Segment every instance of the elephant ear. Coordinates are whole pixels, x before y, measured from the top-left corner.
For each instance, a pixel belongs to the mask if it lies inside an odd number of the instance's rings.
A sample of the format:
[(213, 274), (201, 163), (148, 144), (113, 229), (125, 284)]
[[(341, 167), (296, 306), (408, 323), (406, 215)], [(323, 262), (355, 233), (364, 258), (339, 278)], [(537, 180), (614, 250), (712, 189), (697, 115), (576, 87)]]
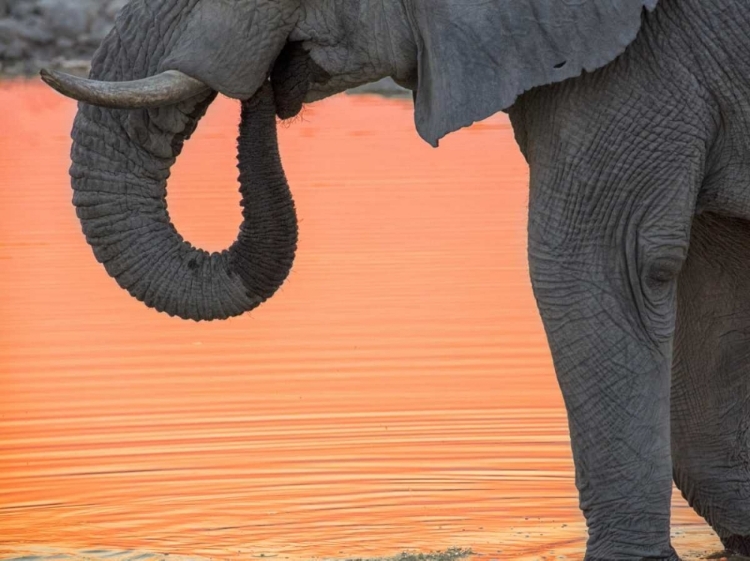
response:
[(412, 5), (418, 48), (418, 81), (415, 96), (415, 118), (418, 133), (433, 146), (445, 135), (511, 106), (519, 95), (531, 88), (560, 81), (580, 75), (584, 70), (591, 72), (611, 62), (634, 40), (640, 28), (643, 9), (653, 10), (659, 0), (415, 0)]

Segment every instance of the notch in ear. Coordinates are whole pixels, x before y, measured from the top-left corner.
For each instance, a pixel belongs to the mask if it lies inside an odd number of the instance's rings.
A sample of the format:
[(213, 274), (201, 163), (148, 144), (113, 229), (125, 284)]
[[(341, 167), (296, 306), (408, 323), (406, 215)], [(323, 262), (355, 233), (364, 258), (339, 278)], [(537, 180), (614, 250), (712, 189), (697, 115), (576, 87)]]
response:
[(553, 0), (413, 0), (412, 13), (418, 45), (418, 82), (415, 97), (415, 121), (419, 135), (433, 146), (445, 135), (510, 107), (519, 95), (534, 87), (561, 81), (604, 66), (619, 56), (635, 38), (641, 26), (643, 9), (653, 10), (659, 0), (580, 0), (573, 2)]

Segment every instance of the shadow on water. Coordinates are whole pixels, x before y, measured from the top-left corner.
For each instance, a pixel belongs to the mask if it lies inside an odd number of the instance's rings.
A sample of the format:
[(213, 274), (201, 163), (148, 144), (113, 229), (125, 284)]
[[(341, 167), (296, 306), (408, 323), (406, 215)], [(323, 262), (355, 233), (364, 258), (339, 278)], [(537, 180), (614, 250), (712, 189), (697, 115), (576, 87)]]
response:
[[(0, 557), (36, 559), (213, 559), (378, 557), (400, 551), (473, 550), (471, 557), (494, 559), (580, 559), (586, 533), (578, 507), (564, 411), (528, 279), (525, 235), (528, 176), (505, 115), (500, 114), (445, 139), (435, 151), (416, 137), (410, 100), (344, 95), (307, 107), (301, 118), (280, 127), (281, 150), (300, 216), (300, 245), (293, 273), (277, 295), (254, 313), (224, 323), (200, 324), (175, 320), (141, 306), (108, 278), (87, 247), (72, 207), (68, 176), (71, 123), (76, 106), (33, 81), (0, 84), (0, 412)], [(212, 251), (224, 248), (234, 239), (240, 221), (234, 147), (239, 110), (235, 101), (219, 99), (186, 147), (170, 181), (169, 210), (185, 238)], [(677, 496), (674, 517), (675, 546), (697, 559), (719, 543)]]

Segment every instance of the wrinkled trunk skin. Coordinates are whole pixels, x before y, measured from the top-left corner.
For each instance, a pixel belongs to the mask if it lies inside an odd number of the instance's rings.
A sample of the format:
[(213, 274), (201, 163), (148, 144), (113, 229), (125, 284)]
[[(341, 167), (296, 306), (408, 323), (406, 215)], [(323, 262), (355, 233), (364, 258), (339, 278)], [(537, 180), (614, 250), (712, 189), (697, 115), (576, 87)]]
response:
[(82, 104), (74, 124), (71, 172), (75, 206), (88, 242), (109, 274), (132, 295), (149, 306), (173, 316), (195, 320), (225, 319), (253, 309), (272, 295), (287, 277), (293, 261), (297, 239), (297, 222), (293, 203), (280, 161), (276, 134), (275, 109), (272, 88), (267, 82), (254, 98), (243, 103), (238, 150), (243, 212), (243, 221), (237, 241), (226, 251), (210, 254), (185, 242), (172, 224), (167, 211), (166, 182), (176, 157), (215, 95), (156, 110), (121, 111), (104, 109)]
[(141, 79), (169, 70), (178, 70), (233, 98), (251, 100), (243, 102), (238, 148), (243, 218), (237, 241), (226, 251), (209, 254), (185, 242), (171, 223), (167, 209), (166, 184), (172, 165), (216, 94), (210, 91), (176, 104), (155, 109), (115, 110), (81, 104), (74, 124), (71, 173), (75, 204), (85, 235), (96, 256), (117, 283), (147, 305), (174, 316), (196, 320), (225, 319), (255, 308), (277, 290), (290, 270), (296, 246), (297, 230), (294, 206), (279, 158), (275, 125), (275, 98), (267, 77), (295, 22), (296, 1), (246, 0), (131, 0), (118, 15), (115, 25), (93, 57), (90, 79), (114, 82)]

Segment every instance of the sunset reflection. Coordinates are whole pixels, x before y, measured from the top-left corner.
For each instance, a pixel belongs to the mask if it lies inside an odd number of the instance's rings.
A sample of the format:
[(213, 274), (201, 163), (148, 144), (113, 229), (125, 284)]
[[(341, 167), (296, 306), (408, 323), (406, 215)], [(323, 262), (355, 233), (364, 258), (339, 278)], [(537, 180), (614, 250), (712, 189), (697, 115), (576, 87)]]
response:
[[(162, 316), (133, 299), (107, 276), (86, 244), (72, 205), (68, 174), (71, 125), (76, 106), (35, 81), (0, 84), (0, 428), (0, 556), (110, 548), (231, 559), (270, 555), (293, 558), (389, 555), (403, 551), (469, 547), (491, 559), (581, 559), (586, 531), (578, 507), (564, 410), (528, 278), (526, 259), (527, 168), (503, 113), (445, 139), (435, 151), (417, 137), (409, 100), (341, 96), (307, 107), (300, 118), (279, 127), (282, 155), (300, 218), (300, 249), (290, 278), (274, 298), (251, 314), (222, 323), (197, 324)], [(240, 106), (222, 97), (214, 105), (180, 157), (169, 184), (169, 209), (178, 228), (189, 241), (212, 251), (231, 244), (241, 221), (234, 147)], [(718, 541), (680, 499), (675, 499), (675, 545), (684, 552), (718, 549)]]

